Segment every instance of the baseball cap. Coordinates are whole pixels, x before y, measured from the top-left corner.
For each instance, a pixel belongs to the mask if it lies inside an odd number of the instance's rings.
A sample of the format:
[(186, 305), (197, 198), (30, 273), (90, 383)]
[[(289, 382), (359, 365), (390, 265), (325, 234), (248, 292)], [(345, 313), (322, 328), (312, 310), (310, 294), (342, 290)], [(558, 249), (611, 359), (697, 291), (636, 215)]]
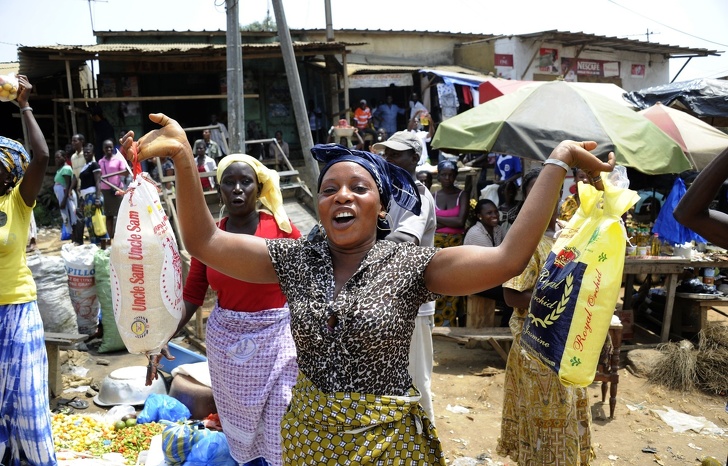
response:
[(359, 103), (361, 104), (365, 104), (367, 103), (365, 99), (361, 99)]
[(384, 151), (385, 147), (398, 151), (414, 150), (417, 155), (421, 157), (422, 151), (422, 146), (421, 142), (415, 134), (414, 132), (406, 131), (400, 131), (395, 133), (386, 141), (374, 144), (371, 148), (375, 151)]

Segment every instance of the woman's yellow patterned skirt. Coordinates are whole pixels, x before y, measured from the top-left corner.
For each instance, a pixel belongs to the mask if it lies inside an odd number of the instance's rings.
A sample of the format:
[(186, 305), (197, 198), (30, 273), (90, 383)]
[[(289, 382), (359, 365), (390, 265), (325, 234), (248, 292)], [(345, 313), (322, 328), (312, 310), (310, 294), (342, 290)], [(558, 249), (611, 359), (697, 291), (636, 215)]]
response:
[[(458, 317), (463, 318), (465, 315), (465, 302), (463, 297), (459, 296), (442, 296), (436, 300), (434, 320), (436, 326), (458, 326), (456, 320)], [(436, 233), (434, 239), (434, 246), (442, 248), (463, 245), (464, 235), (460, 234), (454, 234)]]
[(282, 421), (283, 460), (286, 465), (336, 465), (340, 464), (357, 465), (445, 465), (440, 443), (435, 429), (419, 405), (419, 393), (412, 387), (409, 396), (384, 396), (369, 394), (342, 392), (327, 394), (317, 389), (302, 373), (292, 391), (292, 400), (288, 411)]

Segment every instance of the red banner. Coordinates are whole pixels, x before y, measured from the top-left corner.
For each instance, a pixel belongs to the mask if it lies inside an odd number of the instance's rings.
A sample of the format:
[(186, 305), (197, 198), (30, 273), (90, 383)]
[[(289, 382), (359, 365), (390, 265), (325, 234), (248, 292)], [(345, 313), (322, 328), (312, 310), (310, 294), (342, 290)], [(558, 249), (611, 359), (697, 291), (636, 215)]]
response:
[(509, 67), (513, 67), (514, 60), (512, 54), (499, 54), (495, 53), (494, 56), (495, 66)]
[(632, 64), (631, 67), (631, 77), (636, 78), (644, 78), (645, 76), (645, 65), (643, 64)]

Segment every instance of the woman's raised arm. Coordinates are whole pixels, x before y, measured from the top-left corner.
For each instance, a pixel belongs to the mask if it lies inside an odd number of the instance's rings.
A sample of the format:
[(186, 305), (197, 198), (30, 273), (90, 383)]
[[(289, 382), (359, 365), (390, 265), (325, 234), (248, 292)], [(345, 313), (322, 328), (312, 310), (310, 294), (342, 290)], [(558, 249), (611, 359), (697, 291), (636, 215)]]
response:
[(726, 149), (707, 166), (700, 173), (678, 204), (673, 214), (676, 220), (718, 246), (728, 249), (728, 214), (708, 208), (728, 176), (728, 149)]
[[(564, 178), (568, 168), (577, 166), (586, 172), (595, 181), (601, 171), (612, 171), (615, 163), (614, 154), (610, 153), (608, 162), (602, 162), (588, 151), (596, 148), (596, 143), (592, 141), (582, 142), (564, 141), (557, 146), (546, 163), (517, 218), (503, 241), (498, 247), (490, 248), (474, 246), (462, 246), (440, 249), (428, 265), (425, 275), (427, 288), (433, 292), (449, 295), (467, 295), (496, 286), (521, 273), (526, 266), (547, 227), (559, 197)], [(595, 187), (602, 188), (601, 181), (597, 181)]]
[(19, 87), (19, 92), (17, 98), (17, 102), (19, 105), (21, 116), (27, 128), (28, 136), (28, 141), (32, 151), (32, 157), (19, 188), (21, 194), (27, 206), (32, 206), (35, 202), (42, 185), (49, 159), (49, 152), (48, 147), (42, 132), (33, 114), (33, 111), (28, 102), (29, 97), (32, 86), (24, 75), (18, 75)]
[(122, 152), (128, 160), (133, 160), (135, 151), (139, 161), (155, 157), (170, 157), (174, 161), (177, 201), (176, 206), (183, 243), (190, 254), (205, 264), (229, 276), (252, 283), (277, 283), (277, 278), (264, 239), (250, 235), (232, 234), (218, 229), (206, 203), (192, 151), (184, 131), (176, 121), (163, 114), (159, 113), (149, 115), (150, 120), (162, 126), (146, 134), (135, 143), (133, 131), (128, 133), (121, 139)]

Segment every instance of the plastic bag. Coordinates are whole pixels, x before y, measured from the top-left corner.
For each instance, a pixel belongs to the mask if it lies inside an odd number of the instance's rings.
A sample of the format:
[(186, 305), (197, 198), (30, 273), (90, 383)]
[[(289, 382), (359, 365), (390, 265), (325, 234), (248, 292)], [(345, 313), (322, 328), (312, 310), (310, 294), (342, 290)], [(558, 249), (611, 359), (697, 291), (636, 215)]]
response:
[(106, 424), (112, 425), (118, 421), (120, 421), (124, 416), (131, 415), (136, 415), (136, 409), (131, 405), (125, 405), (121, 404), (123, 405), (118, 405), (111, 408), (104, 414), (103, 419)]
[(63, 223), (61, 227), (61, 241), (65, 241), (71, 239), (72, 235), (70, 226), (69, 226), (65, 223)]
[(679, 202), (686, 193), (686, 188), (685, 184), (681, 178), (677, 177), (669, 194), (661, 208), (653, 228), (653, 232), (658, 234), (661, 239), (668, 242), (673, 245), (681, 245), (687, 242), (695, 241), (697, 243), (705, 243), (707, 241), (695, 232), (686, 227), (681, 224), (674, 218), (673, 213)]
[(168, 395), (151, 393), (147, 398), (143, 408), (137, 417), (137, 422), (140, 424), (163, 421), (163, 420), (175, 422), (184, 421), (189, 419), (191, 414), (188, 408), (178, 400)]
[(124, 196), (118, 214), (114, 243), (111, 252), (111, 267), (114, 316), (121, 336), (129, 352), (150, 355), (161, 353), (161, 349), (174, 334), (184, 313), (182, 294), (182, 264), (175, 237), (168, 219), (162, 207), (155, 184), (146, 178), (146, 172), (137, 175)]
[(99, 237), (103, 236), (107, 234), (106, 220), (105, 216), (100, 208), (96, 208), (96, 209), (92, 217), (92, 223), (95, 235)]
[(15, 75), (11, 73), (6, 75), (0, 75), (0, 101), (6, 102), (11, 101), (16, 99), (19, 86), (19, 83)]
[(638, 194), (628, 189), (615, 186), (606, 179), (604, 193), (584, 183), (579, 185), (580, 207), (561, 232), (541, 270), (530, 304), (520, 342), (527, 352), (555, 371), (564, 385), (587, 386), (593, 381), (601, 350), (605, 341), (620, 290), (626, 245), (626, 232), (620, 216), (638, 201)]
[(182, 464), (186, 461), (194, 445), (211, 431), (206, 429), (199, 423), (194, 424), (180, 423), (174, 423), (167, 421), (161, 421), (165, 427), (162, 433), (162, 447), (166, 463), (175, 465)]
[(185, 466), (237, 466), (238, 464), (231, 455), (229, 446), (224, 432), (208, 431), (207, 435), (198, 440), (193, 446), (191, 451), (185, 462)]

